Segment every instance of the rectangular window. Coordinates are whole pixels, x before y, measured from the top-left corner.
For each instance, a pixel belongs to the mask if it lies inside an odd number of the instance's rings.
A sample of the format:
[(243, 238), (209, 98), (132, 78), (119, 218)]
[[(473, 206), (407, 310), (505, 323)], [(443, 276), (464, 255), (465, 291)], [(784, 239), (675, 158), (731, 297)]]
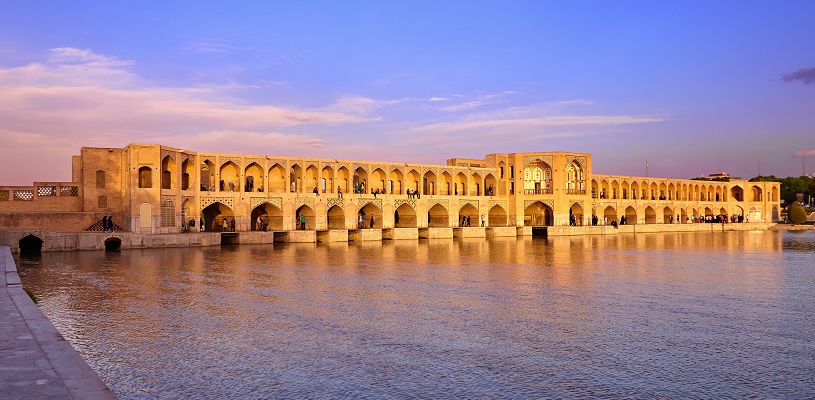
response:
[(56, 196), (56, 186), (38, 186), (37, 189), (37, 193), (38, 197)]
[(514, 182), (510, 182), (510, 194), (514, 194)]
[(503, 179), (504, 177), (504, 167), (500, 167), (500, 178)]
[(510, 179), (514, 179), (514, 166), (510, 166), (509, 169), (510, 167)]
[(78, 196), (78, 187), (76, 186), (61, 186), (60, 189), (60, 196), (67, 196), (74, 197)]
[(19, 201), (28, 201), (33, 200), (34, 195), (34, 191), (32, 190), (13, 190), (13, 194), (14, 200)]
[(161, 206), (161, 227), (171, 227), (175, 226), (175, 210), (174, 201), (171, 199), (163, 199)]

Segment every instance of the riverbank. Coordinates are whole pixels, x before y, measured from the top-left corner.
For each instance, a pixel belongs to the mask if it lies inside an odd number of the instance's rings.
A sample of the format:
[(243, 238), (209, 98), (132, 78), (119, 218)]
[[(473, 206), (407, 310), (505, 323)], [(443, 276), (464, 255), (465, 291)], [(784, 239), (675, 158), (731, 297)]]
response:
[(569, 236), (685, 232), (712, 232), (779, 229), (814, 229), (809, 226), (782, 225), (769, 223), (744, 223), (712, 224), (651, 224), (611, 226), (574, 226), (468, 227), (443, 228), (439, 227), (335, 230), (252, 231), (230, 232), (202, 232), (155, 234), (117, 231), (108, 233), (98, 232), (57, 232), (45, 230), (0, 230), (0, 246), (8, 246), (12, 253), (18, 253), (27, 246), (34, 251), (118, 250), (125, 249), (217, 246), (223, 244), (317, 243), (398, 240), (439, 239), (544, 236)]
[(0, 356), (2, 362), (0, 378), (0, 398), (9, 399), (116, 399), (115, 395), (62, 336), (23, 290), (9, 247), (0, 246), (0, 266), (3, 272), (0, 282)]

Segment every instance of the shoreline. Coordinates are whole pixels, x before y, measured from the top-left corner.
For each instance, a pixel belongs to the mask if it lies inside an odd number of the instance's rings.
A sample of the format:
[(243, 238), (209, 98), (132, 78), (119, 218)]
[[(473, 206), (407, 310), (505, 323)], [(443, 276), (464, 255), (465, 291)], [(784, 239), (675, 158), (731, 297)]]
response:
[(0, 264), (3, 268), (2, 286), (4, 290), (0, 294), (2, 328), (0, 332), (5, 342), (0, 351), (4, 372), (0, 377), (0, 397), (7, 399), (47, 398), (52, 399), (116, 399), (115, 395), (73, 347), (58, 331), (23, 289), (10, 249), (5, 246), (0, 246)]

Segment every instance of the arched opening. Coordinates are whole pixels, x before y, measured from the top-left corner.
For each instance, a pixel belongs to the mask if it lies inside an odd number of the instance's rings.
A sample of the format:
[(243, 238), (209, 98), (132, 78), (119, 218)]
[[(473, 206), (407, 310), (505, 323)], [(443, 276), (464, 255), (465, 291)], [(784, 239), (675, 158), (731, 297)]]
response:
[(707, 207), (704, 209), (704, 213), (705, 217), (712, 217), (713, 215), (713, 213), (711, 209)]
[(761, 188), (757, 186), (753, 186), (751, 189), (752, 197), (752, 201), (762, 201), (762, 190)]
[[(777, 205), (773, 205), (772, 208), (772, 221), (774, 222), (778, 222), (780, 219), (779, 209), (778, 209)], [(775, 192), (773, 195), (775, 196)], [(774, 189), (773, 189), (774, 191), (776, 190)]]
[(382, 229), (383, 223), (383, 218), (380, 209), (374, 205), (370, 203), (368, 203), (358, 211), (358, 222), (361, 222), (360, 227), (363, 228)]
[(406, 185), (406, 189), (410, 189), (414, 192), (418, 193), (420, 186), (420, 180), (421, 182), (420, 174), (415, 170), (411, 170), (407, 176)]
[(350, 177), (350, 173), (348, 169), (344, 167), (337, 170), (337, 180), (336, 185), (341, 188), (343, 193), (351, 193), (351, 188), (349, 185), (351, 184)]
[(192, 218), (192, 209), (193, 201), (187, 199), (182, 202), (181, 211), (181, 224), (187, 227), (190, 227), (189, 222)]
[(322, 169), (321, 174), (321, 178), (322, 180), (321, 185), (321, 189), (323, 193), (335, 193), (336, 188), (334, 184), (334, 172), (332, 168), (327, 166)]
[(269, 170), (268, 178), (269, 180), (268, 187), (268, 191), (274, 193), (285, 193), (287, 190), (288, 180), (286, 179), (286, 175), (285, 168), (279, 164), (274, 164)]
[(202, 219), (201, 223), (205, 230), (210, 232), (227, 231), (231, 230), (231, 222), (234, 221), (234, 213), (229, 207), (219, 202), (215, 202), (202, 210)]
[[(314, 230), (316, 226), (315, 215), (313, 210), (308, 206), (304, 205), (299, 207), (296, 211), (295, 215), (296, 221), (296, 229), (303, 230)], [(305, 220), (302, 218), (305, 217)]]
[(219, 186), (221, 191), (227, 191), (231, 192), (240, 191), (239, 172), (238, 166), (233, 162), (230, 161), (223, 164), (220, 169), (219, 174), (220, 179)]
[(687, 214), (686, 209), (682, 208), (681, 210), (680, 208), (680, 220), (679, 222), (684, 224), (685, 223), (689, 223)]
[(636, 209), (630, 206), (626, 208), (625, 213), (625, 219), (626, 217), (625, 224), (628, 225), (636, 225), (638, 222), (638, 218)]
[(391, 186), (388, 191), (392, 194), (403, 194), (403, 180), (404, 178), (402, 173), (397, 169), (396, 169), (391, 172), (389, 177), (391, 182), (390, 183)]
[(19, 240), (19, 247), (21, 255), (25, 255), (40, 254), (42, 249), (43, 241), (39, 237), (32, 235), (28, 235)]
[(577, 161), (572, 161), (567, 164), (566, 169), (566, 186), (567, 194), (585, 194), (585, 190), (584, 172), (582, 167)]
[(305, 171), (305, 178), (303, 182), (304, 187), (302, 191), (308, 193), (314, 193), (316, 188), (316, 193), (320, 193), (321, 189), (321, 185), (318, 179), (319, 177), (317, 168), (313, 165), (309, 165)]
[(613, 207), (609, 206), (604, 209), (603, 218), (603, 225), (610, 225), (612, 222), (617, 220), (617, 215), (616, 211)]
[(494, 176), (490, 173), (485, 176), (484, 183), (484, 196), (494, 196), (496, 193), (496, 180)]
[(674, 217), (673, 212), (673, 210), (669, 207), (665, 206), (663, 210), (663, 223), (665, 224), (669, 224), (674, 222), (675, 215)]
[(436, 175), (431, 171), (427, 171), (424, 176), (424, 183), (422, 191), (422, 194), (427, 195), (436, 195)]
[(618, 199), (620, 195), (620, 187), (619, 183), (615, 180), (614, 179), (611, 183), (611, 199)]
[(443, 206), (439, 204), (435, 204), (428, 212), (428, 227), (449, 227), (449, 215), (447, 209)]
[(459, 210), (457, 222), (458, 226), (479, 226), (479, 219), (478, 210), (471, 204), (468, 203)]
[(376, 192), (381, 193), (385, 193), (386, 189), (386, 175), (384, 171), (380, 168), (376, 168), (372, 172), (370, 176), (370, 193)]
[(354, 184), (354, 193), (364, 194), (369, 193), (369, 189), (368, 174), (366, 170), (359, 166), (354, 172), (353, 182)]
[(200, 189), (202, 191), (215, 191), (215, 178), (214, 173), (215, 169), (213, 163), (207, 160), (201, 164), (200, 173), (201, 184)]
[(108, 252), (117, 252), (121, 250), (121, 238), (112, 237), (111, 238), (107, 238), (104, 242), (105, 251)]
[(719, 213), (720, 217), (724, 220), (727, 220), (728, 216), (727, 210), (726, 209), (722, 207), (721, 209), (720, 207)]
[(751, 207), (748, 214), (747, 221), (745, 222), (760, 222), (762, 219), (762, 214), (761, 210), (755, 207)]
[(169, 155), (164, 157), (162, 161), (161, 168), (161, 189), (171, 189), (175, 187), (175, 180), (174, 182), (175, 174), (175, 167), (176, 167), (174, 159)]
[(139, 168), (138, 173), (138, 188), (152, 188), (152, 168), (145, 166)]
[(454, 193), (453, 188), (452, 178), (450, 174), (446, 172), (443, 172), (440, 177), (439, 182), (439, 187), (438, 194), (443, 195), (451, 195)]
[(245, 178), (244, 187), (245, 192), (256, 192), (265, 191), (263, 183), (263, 170), (259, 164), (253, 162), (247, 166), (244, 173)]
[(583, 208), (578, 203), (574, 203), (570, 208), (569, 213), (570, 211), (570, 225), (575, 226), (583, 226)]
[(552, 194), (552, 169), (548, 164), (538, 159), (527, 165), (524, 169), (524, 194)]
[(488, 226), (493, 227), (499, 227), (508, 225), (508, 220), (506, 211), (499, 205), (494, 205), (489, 211)]
[(652, 200), (657, 200), (658, 192), (658, 187), (656, 183), (652, 182), (649, 187), (649, 193), (646, 195)]
[(182, 164), (181, 171), (182, 171), (181, 180), (181, 190), (188, 190), (192, 187), (195, 188), (194, 178), (193, 180), (194, 175), (193, 166), (192, 168), (193, 163), (189, 159), (185, 159)]
[(770, 201), (775, 202), (779, 201), (778, 200), (778, 189), (777, 187), (773, 187), (771, 191), (771, 197)]
[(603, 199), (609, 199), (611, 198), (610, 193), (610, 185), (608, 181), (604, 179), (600, 183), (600, 198)]
[(337, 205), (334, 205), (328, 209), (327, 214), (327, 221), (328, 229), (339, 230), (346, 229), (346, 219), (344, 209)]
[(650, 206), (645, 208), (645, 224), (655, 224), (656, 222), (656, 215), (655, 210), (651, 207)]
[(251, 224), (252, 230), (262, 231), (283, 230), (283, 218), (282, 211), (278, 208), (268, 203), (263, 203), (251, 211)]
[(537, 201), (525, 208), (524, 213), (524, 226), (552, 226), (554, 223), (553, 212), (551, 208), (539, 201)]
[(303, 193), (303, 170), (299, 165), (295, 164), (291, 168), (289, 175), (288, 184), (290, 192), (295, 193)]
[(454, 194), (457, 195), (467, 196), (468, 192), (467, 177), (463, 173), (459, 172), (455, 177), (454, 186)]
[(413, 228), (417, 227), (417, 222), (416, 213), (414, 209), (407, 203), (403, 203), (395, 210), (394, 215), (394, 226), (397, 228)]
[(470, 177), (469, 184), (470, 191), (469, 195), (474, 196), (478, 196), (482, 195), (482, 180), (479, 174), (473, 173), (474, 174)]

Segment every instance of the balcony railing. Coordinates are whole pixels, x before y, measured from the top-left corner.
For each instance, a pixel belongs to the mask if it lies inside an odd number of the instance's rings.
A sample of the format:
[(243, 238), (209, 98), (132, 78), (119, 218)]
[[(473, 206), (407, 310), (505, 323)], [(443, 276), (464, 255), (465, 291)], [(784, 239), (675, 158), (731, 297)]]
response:
[(550, 189), (524, 189), (524, 194), (530, 195), (533, 194), (552, 194), (554, 190)]
[(584, 189), (566, 189), (566, 193), (569, 194), (586, 194), (586, 190)]

